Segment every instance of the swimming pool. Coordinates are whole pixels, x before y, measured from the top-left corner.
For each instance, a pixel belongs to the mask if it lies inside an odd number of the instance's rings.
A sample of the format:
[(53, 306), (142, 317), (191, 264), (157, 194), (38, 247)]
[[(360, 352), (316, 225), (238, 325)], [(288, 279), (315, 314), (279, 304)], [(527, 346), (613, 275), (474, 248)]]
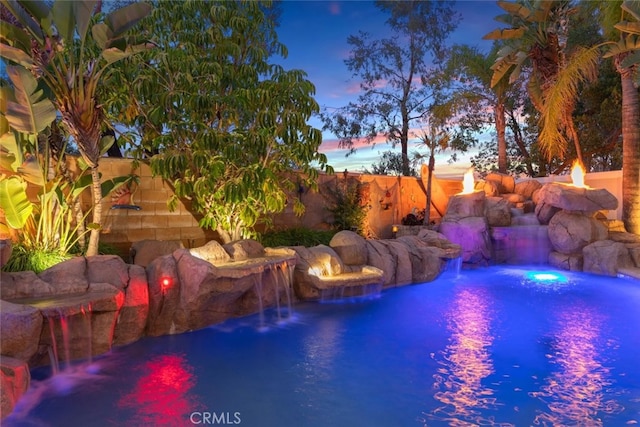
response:
[[(147, 338), (86, 363), (78, 364), (56, 378), (45, 378), (47, 369), (33, 371), (34, 380), (30, 391), (3, 426), (143, 426), (168, 425), (317, 426), (390, 426), (537, 425), (619, 426), (640, 423), (640, 283), (636, 280), (520, 268), (488, 268), (447, 274), (434, 282), (384, 291), (380, 298), (345, 304), (304, 304), (296, 306), (291, 320), (257, 329), (258, 315), (181, 335)], [(266, 318), (276, 320), (275, 312), (267, 311)]]

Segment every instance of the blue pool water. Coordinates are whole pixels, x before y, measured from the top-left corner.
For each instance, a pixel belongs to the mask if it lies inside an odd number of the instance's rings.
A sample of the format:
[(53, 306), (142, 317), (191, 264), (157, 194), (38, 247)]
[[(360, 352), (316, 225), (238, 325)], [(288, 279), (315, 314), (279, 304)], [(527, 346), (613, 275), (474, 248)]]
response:
[[(620, 426), (640, 424), (640, 284), (637, 280), (514, 268), (494, 267), (446, 275), (433, 282), (385, 291), (379, 299), (347, 303), (304, 304), (296, 306), (292, 320), (258, 329), (258, 315), (234, 320), (221, 325), (181, 335), (144, 339), (92, 361), (76, 365), (57, 377), (45, 379), (46, 369), (34, 371), (33, 387), (3, 426), (110, 426), (211, 425), (272, 426), (487, 426)], [(277, 317), (267, 311), (266, 319)]]

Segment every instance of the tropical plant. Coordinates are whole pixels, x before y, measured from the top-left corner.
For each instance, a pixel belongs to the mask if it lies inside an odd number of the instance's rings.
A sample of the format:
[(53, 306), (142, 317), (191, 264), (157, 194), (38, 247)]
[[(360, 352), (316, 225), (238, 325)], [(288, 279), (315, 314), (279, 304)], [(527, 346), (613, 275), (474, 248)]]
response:
[[(2, 233), (13, 234), (17, 243), (15, 255), (23, 260), (11, 261), (7, 268), (19, 268), (26, 265), (31, 269), (40, 270), (69, 257), (76, 243), (80, 243), (85, 233), (83, 226), (86, 214), (79, 213), (80, 194), (91, 185), (91, 177), (85, 174), (86, 168), (79, 162), (79, 174), (70, 174), (65, 153), (66, 139), (59, 131), (55, 120), (56, 114), (54, 106), (48, 99), (42, 97), (43, 90), (39, 88), (36, 80), (25, 68), (9, 66), (7, 72), (13, 84), (13, 88), (3, 81), (0, 89), (4, 101), (0, 108), (0, 167), (0, 207), (3, 211), (8, 228)], [(129, 177), (120, 177), (102, 182), (102, 190), (105, 194), (118, 185), (127, 181)], [(29, 196), (28, 186), (37, 191), (35, 198)], [(26, 118), (26, 121), (16, 120), (16, 116)], [(22, 111), (22, 114), (9, 114), (13, 111)]]
[(333, 226), (338, 230), (349, 230), (354, 231), (368, 238), (369, 232), (366, 221), (367, 213), (369, 208), (368, 201), (364, 195), (363, 184), (356, 179), (345, 176), (344, 180), (336, 177), (334, 185), (327, 184), (328, 187), (323, 194), (327, 201), (327, 210), (333, 214)]
[(570, 16), (576, 12), (570, 1), (533, 0), (529, 2), (514, 2), (498, 1), (498, 5), (508, 13), (495, 17), (498, 21), (507, 24), (510, 28), (494, 30), (483, 37), (487, 39), (500, 40), (505, 41), (492, 68), (493, 74), (491, 85), (494, 86), (503, 79), (513, 82), (518, 78), (526, 63), (530, 62), (531, 68), (527, 88), (531, 101), (540, 114), (540, 134), (538, 140), (542, 152), (549, 158), (565, 158), (569, 141), (573, 142), (577, 158), (584, 164), (577, 131), (572, 116), (581, 84), (595, 79), (598, 61), (600, 55), (598, 47), (585, 48), (575, 47), (569, 55), (567, 44)]
[[(319, 108), (313, 97), (315, 89), (301, 70), (286, 70), (270, 61), (272, 54), (286, 56), (286, 49), (277, 39), (275, 14), (270, 2), (240, 2), (160, 1), (149, 18), (144, 21), (144, 30), (152, 34), (159, 48), (120, 64), (112, 73), (110, 85), (104, 87), (110, 94), (112, 120), (131, 126), (138, 131), (140, 154), (148, 157), (152, 171), (170, 183), (176, 191), (169, 204), (174, 207), (179, 198), (190, 199), (192, 208), (201, 215), (200, 226), (216, 230), (224, 242), (255, 236), (254, 227), (257, 221), (268, 221), (270, 214), (284, 210), (288, 192), (301, 185), (314, 189), (318, 172), (312, 165), (331, 171), (325, 156), (317, 151), (321, 141), (321, 132), (306, 123)], [(299, 199), (293, 199), (295, 212), (300, 213), (305, 209)]]
[(497, 170), (502, 173), (508, 173), (507, 140), (506, 136), (507, 126), (507, 112), (511, 113), (520, 106), (512, 86), (507, 79), (502, 79), (491, 87), (492, 72), (491, 67), (497, 58), (497, 53), (500, 48), (500, 43), (494, 43), (490, 53), (484, 54), (476, 48), (465, 45), (454, 45), (447, 65), (447, 74), (456, 77), (450, 80), (459, 82), (459, 86), (453, 88), (453, 95), (465, 112), (464, 116), (468, 122), (469, 118), (484, 125), (492, 123), (495, 125), (497, 140)]
[(623, 2), (604, 2), (605, 8), (604, 30), (612, 42), (607, 45), (608, 49), (604, 56), (613, 59), (616, 68), (621, 77), (622, 91), (623, 185), (623, 220), (628, 231), (640, 235), (640, 168), (640, 94), (637, 87), (640, 83), (640, 1), (631, 1), (627, 0)]
[[(146, 3), (135, 3), (103, 16), (99, 10), (100, 0), (79, 0), (75, 1), (57, 0), (51, 5), (44, 1), (16, 1), (2, 0), (2, 31), (0, 35), (0, 56), (9, 63), (21, 66), (45, 83), (46, 93), (50, 97), (61, 116), (62, 122), (68, 132), (74, 139), (83, 158), (90, 170), (92, 185), (92, 219), (89, 243), (86, 251), (87, 255), (97, 255), (101, 220), (101, 181), (98, 165), (103, 146), (101, 142), (102, 106), (96, 95), (97, 88), (103, 80), (106, 71), (111, 64), (148, 47), (147, 43), (125, 36), (126, 32), (151, 11), (151, 6)], [(27, 126), (38, 115), (37, 111), (8, 110), (7, 118), (15, 129), (17, 121)]]
[[(69, 251), (81, 236), (74, 225), (71, 201), (77, 198), (77, 193), (59, 172), (62, 158), (55, 155), (48, 140), (49, 126), (57, 114), (53, 105), (48, 99), (42, 97), (42, 92), (33, 76), (25, 69), (18, 67), (8, 67), (7, 72), (13, 84), (13, 91), (4, 81), (1, 88), (4, 102), (0, 109), (0, 129), (3, 133), (0, 140), (0, 206), (4, 213), (7, 226), (14, 230), (19, 230), (16, 248), (6, 268), (27, 268), (38, 272), (70, 256)], [(37, 202), (30, 200), (27, 190), (29, 184), (38, 189)], [(30, 119), (26, 121), (15, 120), (16, 116)], [(22, 110), (22, 115), (7, 113)], [(78, 182), (75, 188), (84, 189)]]
[(431, 103), (436, 101), (438, 88), (442, 83), (440, 66), (446, 55), (445, 40), (458, 23), (458, 17), (448, 2), (432, 1), (409, 2), (377, 1), (377, 5), (391, 17), (386, 21), (394, 35), (389, 38), (374, 40), (370, 34), (361, 32), (348, 38), (348, 42), (353, 48), (345, 63), (354, 76), (359, 78), (362, 92), (356, 101), (336, 110), (325, 109), (321, 116), (325, 128), (338, 137), (340, 146), (354, 151), (354, 142), (359, 139), (371, 144), (378, 135), (383, 135), (393, 146), (400, 145), (402, 158), (402, 175), (411, 175), (408, 147), (411, 127), (421, 120)]

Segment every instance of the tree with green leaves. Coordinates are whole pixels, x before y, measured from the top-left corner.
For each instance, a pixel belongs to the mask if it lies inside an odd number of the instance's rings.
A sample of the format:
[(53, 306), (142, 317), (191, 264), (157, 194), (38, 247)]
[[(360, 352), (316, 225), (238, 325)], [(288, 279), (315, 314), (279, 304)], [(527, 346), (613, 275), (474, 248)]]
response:
[[(127, 36), (127, 32), (141, 19), (149, 13), (151, 6), (146, 3), (136, 3), (117, 10), (104, 17), (99, 11), (100, 2), (95, 0), (79, 0), (75, 1), (57, 0), (51, 5), (44, 1), (16, 1), (2, 0), (2, 31), (0, 35), (0, 56), (8, 63), (23, 67), (45, 84), (45, 92), (51, 99), (61, 117), (62, 123), (77, 145), (84, 161), (90, 169), (92, 180), (92, 216), (90, 237), (86, 252), (88, 256), (97, 255), (100, 230), (102, 190), (98, 164), (104, 145), (101, 135), (102, 117), (102, 105), (97, 96), (97, 90), (111, 64), (147, 48), (147, 43)], [(12, 126), (18, 130), (23, 124), (31, 134), (36, 130), (34, 120), (42, 119), (39, 111), (16, 107), (8, 110), (6, 116)], [(28, 104), (19, 99), (15, 106)]]
[(539, 142), (541, 150), (548, 159), (565, 157), (569, 141), (573, 142), (577, 158), (584, 164), (579, 138), (572, 115), (581, 85), (595, 79), (598, 61), (600, 55), (597, 47), (584, 48), (579, 46), (569, 50), (567, 44), (570, 18), (575, 12), (575, 8), (570, 1), (535, 0), (524, 2), (514, 2), (498, 1), (498, 5), (508, 13), (495, 17), (498, 21), (508, 25), (507, 29), (497, 29), (484, 36), (485, 39), (502, 40), (506, 43), (500, 51), (492, 68), (494, 72), (491, 85), (494, 86), (504, 78), (512, 82), (516, 80), (527, 63), (531, 66), (527, 88), (531, 101), (540, 114), (540, 129)]
[(403, 2), (377, 1), (378, 8), (390, 15), (387, 23), (393, 35), (387, 38), (375, 39), (369, 34), (361, 32), (348, 38), (348, 42), (352, 49), (349, 57), (345, 62), (354, 77), (360, 80), (361, 93), (356, 101), (335, 110), (325, 109), (321, 116), (325, 128), (338, 137), (340, 146), (353, 150), (357, 138), (370, 143), (381, 133), (393, 146), (400, 145), (402, 157), (402, 171), (405, 176), (411, 174), (408, 148), (412, 126), (417, 125), (432, 104), (438, 101), (438, 89), (443, 83), (440, 79), (442, 65), (447, 53), (445, 40), (458, 24), (459, 16), (453, 11), (453, 2), (427, 1), (409, 1)]
[(301, 213), (304, 207), (299, 198), (287, 196), (299, 187), (314, 188), (318, 172), (316, 166), (331, 172), (324, 155), (317, 151), (321, 141), (321, 132), (306, 123), (319, 108), (313, 96), (315, 89), (302, 70), (286, 70), (271, 61), (271, 55), (286, 56), (286, 48), (276, 38), (277, 11), (270, 2), (236, 1), (205, 2), (201, 1), (162, 1), (156, 3), (152, 14), (143, 23), (144, 30), (153, 37), (158, 48), (124, 62), (111, 75), (110, 86), (103, 88), (111, 94), (109, 113), (113, 121), (130, 126), (137, 132), (138, 145), (148, 157), (153, 173), (163, 178), (173, 186), (176, 196), (169, 201), (173, 206), (180, 199), (189, 199), (194, 210), (201, 215), (200, 226), (216, 230), (223, 242), (255, 236), (254, 227), (259, 220), (268, 221), (270, 215), (283, 210), (287, 203), (293, 203), (295, 212)]
[(640, 82), (640, 1), (636, 0), (603, 2), (604, 14), (603, 26), (606, 34), (611, 42), (607, 45), (608, 49), (604, 57), (612, 58), (621, 79), (622, 93), (623, 182), (623, 219), (627, 231), (640, 235), (640, 93), (638, 89)]
[(500, 45), (495, 42), (492, 50), (486, 55), (476, 48), (465, 45), (454, 45), (446, 69), (449, 76), (456, 76), (457, 87), (452, 88), (453, 97), (459, 106), (458, 110), (465, 112), (464, 119), (468, 122), (473, 122), (476, 128), (487, 126), (491, 124), (495, 125), (497, 140), (497, 167), (499, 172), (507, 173), (508, 165), (506, 131), (507, 127), (507, 110), (511, 111), (517, 108), (519, 104), (514, 101), (515, 97), (510, 94), (513, 90), (507, 79), (502, 79), (491, 87), (492, 72), (491, 67), (497, 57), (497, 53)]
[[(363, 170), (365, 174), (387, 175), (398, 176), (403, 175), (402, 154), (391, 150), (387, 150), (382, 153), (378, 162), (371, 164), (371, 172), (367, 169)], [(414, 167), (410, 167), (410, 176), (416, 176), (417, 172)]]

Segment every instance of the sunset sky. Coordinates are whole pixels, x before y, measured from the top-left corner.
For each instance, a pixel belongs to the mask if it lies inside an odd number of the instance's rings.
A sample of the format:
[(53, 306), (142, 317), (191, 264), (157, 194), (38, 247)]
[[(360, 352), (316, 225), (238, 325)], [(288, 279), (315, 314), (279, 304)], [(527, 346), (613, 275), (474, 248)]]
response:
[[(350, 52), (350, 47), (347, 43), (348, 36), (357, 34), (360, 30), (368, 32), (375, 38), (386, 37), (388, 29), (385, 25), (387, 17), (370, 1), (295, 1), (283, 1), (281, 23), (278, 31), (279, 39), (288, 49), (289, 57), (281, 63), (288, 69), (301, 69), (307, 72), (309, 80), (316, 85), (316, 99), (321, 107), (342, 107), (357, 96), (360, 82), (352, 78), (344, 62)], [(503, 12), (494, 1), (456, 1), (456, 8), (463, 17), (457, 29), (449, 38), (451, 43), (465, 43), (487, 51), (492, 42), (482, 40), (482, 36), (500, 26), (493, 18)], [(346, 150), (339, 149), (334, 134), (324, 133), (320, 151), (328, 156), (330, 164), (338, 171), (346, 169), (356, 172), (366, 168), (371, 169), (371, 165), (377, 162), (380, 154), (392, 148), (383, 142), (359, 148), (355, 154), (345, 158)], [(448, 165), (447, 160), (451, 155), (445, 153), (438, 156), (436, 167), (436, 175), (461, 175), (469, 166), (468, 158), (463, 157), (453, 165)], [(317, 118), (310, 123), (319, 129), (323, 126)]]

